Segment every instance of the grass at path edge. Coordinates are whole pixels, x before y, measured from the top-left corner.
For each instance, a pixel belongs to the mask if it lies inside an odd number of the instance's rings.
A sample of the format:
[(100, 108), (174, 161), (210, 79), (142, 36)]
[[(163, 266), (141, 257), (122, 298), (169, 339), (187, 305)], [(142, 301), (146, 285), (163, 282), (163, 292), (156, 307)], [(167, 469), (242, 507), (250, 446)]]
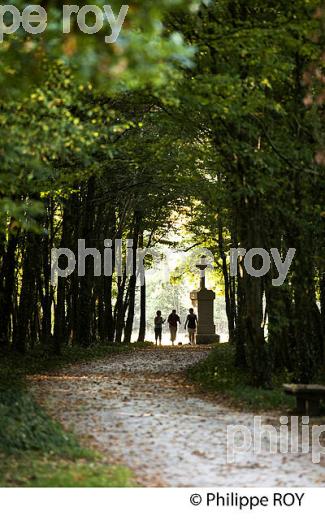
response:
[(73, 347), (64, 347), (59, 357), (51, 351), (37, 348), (23, 355), (13, 353), (0, 356), (0, 487), (128, 487), (134, 485), (133, 475), (126, 467), (108, 465), (101, 454), (83, 447), (72, 433), (66, 432), (58, 422), (52, 420), (35, 401), (27, 389), (26, 376), (34, 374), (50, 372), (74, 363), (91, 361), (134, 349), (144, 345), (123, 346), (109, 345), (95, 345), (89, 348)]
[(282, 372), (273, 378), (273, 389), (256, 388), (250, 385), (248, 373), (235, 367), (235, 349), (230, 343), (224, 343), (213, 348), (206, 359), (189, 369), (187, 373), (190, 380), (198, 385), (203, 389), (227, 399), (229, 403), (239, 408), (258, 412), (262, 411), (279, 410), (286, 411), (295, 409), (295, 401), (294, 397), (284, 394), (282, 387), (282, 383), (287, 383), (290, 377), (288, 373)]

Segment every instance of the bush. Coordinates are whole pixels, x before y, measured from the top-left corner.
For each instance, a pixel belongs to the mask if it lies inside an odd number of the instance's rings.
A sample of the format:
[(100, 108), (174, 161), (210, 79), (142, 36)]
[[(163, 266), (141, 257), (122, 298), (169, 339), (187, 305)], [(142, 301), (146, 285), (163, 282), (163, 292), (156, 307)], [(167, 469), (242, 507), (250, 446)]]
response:
[(231, 403), (236, 406), (245, 406), (246, 409), (250, 409), (258, 411), (272, 409), (294, 408), (295, 404), (294, 397), (285, 395), (282, 389), (282, 384), (288, 381), (288, 374), (283, 372), (274, 378), (272, 391), (261, 388), (256, 388), (251, 386), (247, 372), (235, 367), (235, 350), (233, 346), (227, 343), (219, 345), (213, 349), (206, 359), (188, 370), (188, 375), (190, 379), (198, 384), (204, 389), (228, 398)]

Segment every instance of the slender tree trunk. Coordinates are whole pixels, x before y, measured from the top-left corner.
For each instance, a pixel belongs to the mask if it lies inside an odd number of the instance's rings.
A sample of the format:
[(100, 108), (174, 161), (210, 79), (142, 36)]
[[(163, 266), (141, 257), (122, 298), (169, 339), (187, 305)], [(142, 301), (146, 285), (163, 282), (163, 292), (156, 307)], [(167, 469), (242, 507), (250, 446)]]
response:
[(135, 312), (135, 297), (136, 293), (137, 271), (137, 267), (136, 263), (137, 259), (137, 251), (139, 239), (141, 220), (141, 215), (139, 211), (135, 211), (134, 221), (133, 244), (132, 257), (133, 255), (133, 271), (129, 283), (129, 288), (128, 313), (125, 327), (124, 340), (125, 343), (130, 343), (133, 329), (133, 325)]
[(225, 298), (226, 312), (228, 325), (229, 341), (233, 343), (235, 330), (234, 311), (232, 308), (231, 291), (227, 259), (224, 247), (223, 231), (223, 227), (221, 217), (219, 213), (218, 224), (218, 233), (219, 251), (219, 255), (221, 259), (223, 276), (224, 280)]
[(323, 338), (325, 338), (325, 273), (321, 273), (320, 276), (320, 298), (321, 312), (321, 316), (322, 330)]
[(118, 292), (114, 311), (115, 331), (115, 343), (121, 343), (124, 329), (125, 325), (125, 319), (126, 305), (127, 297), (124, 302), (124, 296), (126, 281), (126, 274), (124, 270), (123, 277), (119, 277), (118, 284)]
[[(53, 217), (51, 209), (51, 201), (49, 201), (48, 212), (48, 216), (46, 224), (47, 232), (44, 236), (42, 242), (42, 251), (43, 283), (44, 293), (41, 284), (40, 288), (42, 311), (41, 339), (44, 344), (48, 344), (50, 342), (52, 334), (52, 292), (50, 282), (51, 273), (50, 258), (50, 253), (52, 245), (52, 236), (51, 232), (52, 228)], [(42, 281), (40, 275), (40, 281)]]
[(139, 329), (138, 342), (143, 342), (145, 341), (146, 329), (146, 282), (144, 277), (144, 281), (142, 286), (141, 284), (140, 293), (140, 322)]
[[(15, 257), (18, 240), (18, 236), (16, 232), (12, 233), (9, 231), (7, 250), (4, 255), (2, 265), (1, 272), (0, 295), (0, 347), (8, 347), (11, 339), (10, 323), (13, 312), (13, 298), (15, 286), (15, 274), (16, 262)], [(13, 219), (10, 224), (13, 224)]]
[[(17, 325), (14, 331), (13, 338), (13, 348), (17, 351), (24, 352), (28, 343), (31, 339), (31, 330), (34, 326), (31, 320), (35, 319), (35, 313), (38, 312), (37, 307), (37, 278), (40, 267), (40, 236), (29, 232), (26, 236), (26, 243), (24, 256), (22, 280), (17, 319)], [(34, 334), (31, 341), (35, 341)]]
[[(78, 344), (84, 346), (89, 346), (91, 342), (92, 305), (93, 301), (92, 299), (94, 282), (94, 260), (89, 255), (85, 260), (85, 276), (80, 277), (79, 283), (78, 308), (76, 338)], [(87, 248), (92, 243), (91, 239), (95, 237), (93, 236), (94, 228), (94, 217), (93, 213), (94, 211), (93, 202), (95, 191), (95, 178), (93, 177), (88, 180), (87, 187), (86, 199), (83, 211), (83, 238), (85, 239)]]
[[(56, 352), (59, 353), (63, 345), (68, 343), (72, 325), (71, 308), (71, 299), (72, 301), (71, 289), (69, 293), (69, 287), (71, 287), (71, 280), (59, 276), (58, 280), (55, 309), (54, 322), (54, 344)], [(62, 233), (61, 237), (60, 248), (72, 248), (72, 237), (74, 222), (74, 212), (76, 204), (75, 196), (65, 202), (63, 210), (62, 221)], [(60, 266), (64, 270), (67, 261), (64, 256), (59, 259)], [(77, 304), (74, 299), (74, 304)]]

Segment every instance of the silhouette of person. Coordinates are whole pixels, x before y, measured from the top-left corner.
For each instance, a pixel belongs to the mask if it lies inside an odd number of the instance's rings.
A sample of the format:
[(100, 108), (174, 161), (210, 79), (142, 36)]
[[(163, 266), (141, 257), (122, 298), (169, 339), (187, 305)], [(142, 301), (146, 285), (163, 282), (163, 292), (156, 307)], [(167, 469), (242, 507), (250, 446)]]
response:
[(177, 333), (177, 329), (178, 323), (181, 323), (180, 319), (181, 318), (177, 315), (176, 310), (172, 310), (172, 313), (169, 315), (168, 320), (168, 321), (170, 332), (171, 341), (173, 346), (176, 339)]

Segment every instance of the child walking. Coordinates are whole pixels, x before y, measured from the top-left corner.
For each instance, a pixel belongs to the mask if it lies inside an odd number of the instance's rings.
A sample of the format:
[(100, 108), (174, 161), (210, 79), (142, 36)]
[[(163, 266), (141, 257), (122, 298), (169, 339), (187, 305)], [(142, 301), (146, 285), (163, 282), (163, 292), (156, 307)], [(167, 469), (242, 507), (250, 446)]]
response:
[(185, 326), (185, 330), (187, 325), (188, 326), (189, 340), (190, 344), (193, 345), (195, 344), (195, 337), (197, 322), (198, 320), (193, 308), (191, 308), (190, 310), (189, 308), (189, 313), (186, 319)]

